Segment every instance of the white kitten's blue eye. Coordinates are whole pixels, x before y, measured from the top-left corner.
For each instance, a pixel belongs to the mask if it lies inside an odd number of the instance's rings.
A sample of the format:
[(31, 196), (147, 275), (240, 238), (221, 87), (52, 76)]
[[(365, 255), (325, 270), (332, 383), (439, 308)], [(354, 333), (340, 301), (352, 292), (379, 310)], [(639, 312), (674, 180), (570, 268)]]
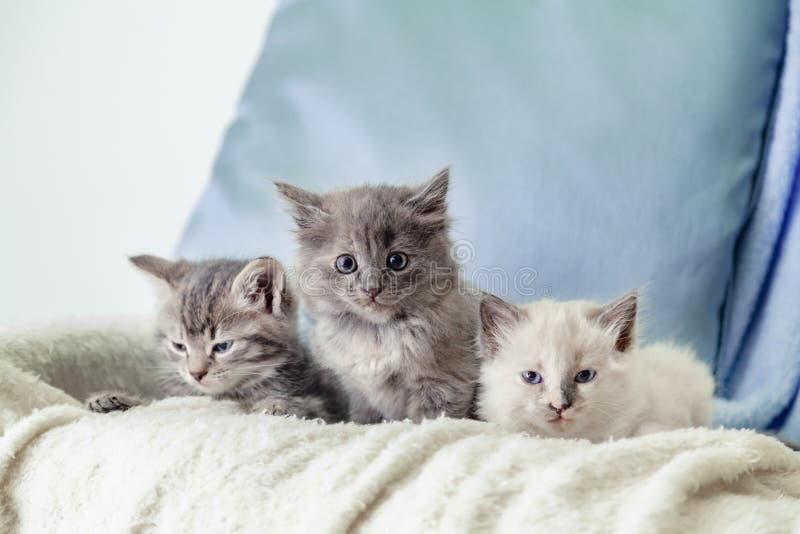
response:
[(538, 384), (542, 382), (542, 376), (537, 372), (528, 370), (521, 373), (522, 379), (526, 382), (530, 384)]
[(387, 259), (387, 266), (392, 269), (396, 271), (403, 270), (407, 266), (408, 262), (408, 258), (404, 253), (400, 252), (396, 252), (389, 255)]
[(575, 382), (582, 383), (586, 383), (592, 381), (596, 374), (595, 370), (581, 370), (575, 377)]
[(227, 352), (230, 348), (234, 342), (228, 341), (225, 342), (222, 342), (218, 343), (213, 346), (213, 352), (221, 354)]
[(336, 260), (336, 269), (340, 272), (344, 274), (351, 274), (357, 270), (357, 264), (355, 260), (352, 256), (346, 254), (339, 256)]
[(179, 352), (185, 352), (186, 350), (186, 345), (180, 343), (174, 342), (172, 342), (172, 345), (175, 350)]

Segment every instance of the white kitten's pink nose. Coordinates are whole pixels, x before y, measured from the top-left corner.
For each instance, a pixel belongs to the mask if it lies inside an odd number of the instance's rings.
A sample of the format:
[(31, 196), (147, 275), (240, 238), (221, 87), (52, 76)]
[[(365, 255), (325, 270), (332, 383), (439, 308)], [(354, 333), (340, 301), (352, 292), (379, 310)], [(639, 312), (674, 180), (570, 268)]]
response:
[(557, 406), (549, 402), (548, 406), (550, 409), (556, 412), (556, 414), (561, 415), (563, 411), (564, 411), (571, 407), (571, 403), (561, 403)]

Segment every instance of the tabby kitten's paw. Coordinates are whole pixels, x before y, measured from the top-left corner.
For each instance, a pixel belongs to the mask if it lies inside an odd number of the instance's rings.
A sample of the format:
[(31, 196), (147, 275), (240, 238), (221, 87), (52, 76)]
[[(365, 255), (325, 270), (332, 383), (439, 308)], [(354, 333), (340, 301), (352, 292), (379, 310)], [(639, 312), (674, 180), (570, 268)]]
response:
[(108, 391), (95, 394), (89, 397), (86, 402), (87, 406), (91, 411), (99, 413), (108, 413), (114, 411), (125, 411), (133, 407), (141, 404), (141, 400), (134, 396), (122, 392), (114, 391)]
[(299, 418), (314, 419), (318, 418), (326, 420), (330, 419), (330, 415), (325, 408), (324, 403), (319, 397), (313, 396), (305, 396), (303, 397), (275, 398), (266, 398), (252, 405), (251, 411), (276, 416), (295, 416)]
[(268, 415), (283, 416), (291, 415), (293, 412), (290, 408), (289, 403), (281, 399), (267, 399), (257, 403), (253, 407), (253, 411), (261, 412)]

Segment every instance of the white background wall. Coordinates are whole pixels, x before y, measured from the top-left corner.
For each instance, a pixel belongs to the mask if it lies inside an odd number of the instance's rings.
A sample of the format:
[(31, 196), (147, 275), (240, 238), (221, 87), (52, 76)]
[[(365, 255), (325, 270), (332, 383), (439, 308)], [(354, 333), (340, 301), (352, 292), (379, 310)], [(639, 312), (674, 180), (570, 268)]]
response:
[(148, 284), (127, 264), (126, 255), (143, 252), (171, 255), (193, 204), (207, 180), (225, 129), (235, 111), (235, 105), (262, 43), (275, 1), (140, 0), (136, 1), (81, 0), (0, 0), (0, 325), (77, 318), (150, 313), (154, 304)]

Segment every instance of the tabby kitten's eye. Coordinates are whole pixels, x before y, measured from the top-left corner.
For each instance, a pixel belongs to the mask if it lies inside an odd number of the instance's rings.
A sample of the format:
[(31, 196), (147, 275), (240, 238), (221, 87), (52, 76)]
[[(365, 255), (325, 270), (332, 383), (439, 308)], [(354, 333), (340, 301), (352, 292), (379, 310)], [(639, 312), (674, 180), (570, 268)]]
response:
[(172, 345), (175, 350), (179, 352), (185, 352), (186, 350), (186, 345), (182, 344), (183, 343), (172, 342)]
[(229, 350), (233, 343), (232, 341), (224, 341), (226, 342), (221, 342), (214, 345), (212, 349), (216, 353), (221, 354), (226, 352)]
[(336, 260), (336, 268), (340, 273), (347, 274), (351, 274), (357, 270), (357, 264), (355, 260), (352, 256), (346, 254), (339, 256)]
[(524, 381), (530, 384), (538, 384), (542, 382), (542, 376), (537, 372), (528, 370), (521, 373), (521, 375)]
[(596, 374), (595, 370), (581, 370), (575, 377), (575, 382), (582, 383), (586, 383), (592, 381)]
[(387, 266), (392, 269), (396, 271), (402, 270), (407, 266), (408, 260), (407, 256), (401, 252), (396, 252), (389, 255), (387, 259)]

